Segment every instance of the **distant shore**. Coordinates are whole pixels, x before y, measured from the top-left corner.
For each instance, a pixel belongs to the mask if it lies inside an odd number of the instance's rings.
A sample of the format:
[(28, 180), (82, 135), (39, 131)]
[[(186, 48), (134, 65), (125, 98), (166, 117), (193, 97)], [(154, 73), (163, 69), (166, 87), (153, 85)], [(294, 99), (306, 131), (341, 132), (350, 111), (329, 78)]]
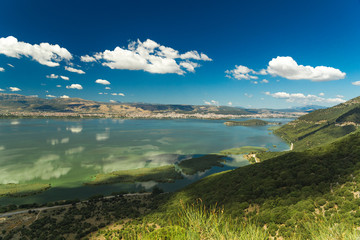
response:
[(162, 113), (131, 113), (117, 114), (99, 113), (57, 112), (0, 112), (0, 119), (28, 118), (71, 118), (110, 118), (133, 119), (207, 119), (211, 120), (227, 119), (250, 118), (297, 118), (305, 114), (301, 112), (281, 113), (272, 113), (250, 114), (245, 114), (241, 115), (237, 114), (224, 114), (208, 113), (204, 114), (200, 113), (178, 113), (174, 112)]

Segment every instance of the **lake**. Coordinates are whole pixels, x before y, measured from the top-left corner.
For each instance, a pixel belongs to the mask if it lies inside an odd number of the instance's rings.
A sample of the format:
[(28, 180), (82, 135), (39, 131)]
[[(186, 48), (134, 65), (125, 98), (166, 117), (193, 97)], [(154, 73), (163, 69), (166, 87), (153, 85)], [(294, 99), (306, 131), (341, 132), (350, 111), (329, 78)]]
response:
[[(278, 137), (270, 133), (267, 126), (246, 127), (242, 126), (230, 127), (224, 125), (225, 120), (197, 120), (193, 119), (177, 120), (138, 120), (116, 119), (78, 119), (74, 120), (42, 119), (0, 119), (0, 184), (15, 183), (51, 183), (52, 189), (39, 194), (23, 198), (0, 198), (0, 205), (30, 203), (35, 202), (40, 203), (65, 199), (83, 199), (96, 194), (108, 194), (121, 191), (138, 191), (149, 189), (159, 183), (153, 182), (103, 185), (97, 186), (86, 186), (82, 184), (98, 173), (105, 173), (117, 170), (121, 170), (168, 165), (189, 158), (194, 155), (215, 153), (225, 149), (244, 146), (262, 146), (274, 151), (288, 150), (289, 146)], [(174, 191), (188, 184), (213, 173), (250, 164), (243, 157), (239, 156), (228, 159), (224, 167), (214, 167), (207, 171), (198, 173), (172, 183), (163, 183), (158, 185), (166, 191)], [(268, 121), (279, 121), (286, 124), (291, 119), (264, 119)]]

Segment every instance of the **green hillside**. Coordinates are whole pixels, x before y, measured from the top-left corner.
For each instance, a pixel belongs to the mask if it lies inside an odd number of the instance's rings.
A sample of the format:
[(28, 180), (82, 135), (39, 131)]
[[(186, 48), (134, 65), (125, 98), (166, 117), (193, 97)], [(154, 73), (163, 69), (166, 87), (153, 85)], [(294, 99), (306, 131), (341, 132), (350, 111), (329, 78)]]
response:
[[(188, 239), (189, 235), (184, 236), (184, 232), (195, 231), (195, 239), (208, 239), (201, 238), (201, 234), (221, 237), (240, 231), (251, 232), (259, 236), (252, 239), (267, 239), (269, 236), (300, 239), (357, 239), (360, 234), (353, 229), (360, 226), (360, 154), (360, 130), (332, 143), (302, 152), (291, 152), (258, 164), (249, 165), (234, 170), (212, 175), (201, 180), (172, 195), (156, 212), (143, 219), (143, 224), (156, 223), (162, 230), (139, 228), (138, 223), (130, 224), (116, 233), (111, 230), (103, 232), (120, 236), (131, 229), (133, 237), (138, 236), (157, 236), (172, 236), (181, 239)], [(227, 239), (245, 239), (250, 236), (239, 233)], [(214, 233), (207, 232), (205, 223), (214, 224)], [(337, 235), (349, 236), (349, 238), (336, 238)], [(195, 221), (199, 222), (197, 233), (195, 226)], [(217, 221), (226, 221), (221, 224)]]
[(301, 117), (274, 131), (274, 133), (278, 135), (290, 143), (294, 143), (294, 150), (304, 150), (316, 146), (331, 142), (356, 130), (360, 123), (360, 97), (358, 97), (338, 105), (330, 108), (317, 110)]

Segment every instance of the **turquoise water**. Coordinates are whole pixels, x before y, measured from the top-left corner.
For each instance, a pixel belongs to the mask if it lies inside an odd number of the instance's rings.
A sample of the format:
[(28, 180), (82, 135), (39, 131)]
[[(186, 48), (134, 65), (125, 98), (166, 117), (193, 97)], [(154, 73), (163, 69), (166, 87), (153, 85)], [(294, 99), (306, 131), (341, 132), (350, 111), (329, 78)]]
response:
[[(43, 193), (25, 198), (0, 198), (0, 204), (53, 201), (63, 199), (85, 198), (95, 194), (110, 194), (117, 191), (128, 190), (139, 190), (152, 187), (158, 183), (152, 182), (129, 184), (117, 184), (102, 186), (83, 186), (82, 184), (98, 173), (104, 173), (119, 170), (161, 166), (175, 163), (182, 159), (190, 158), (192, 155), (214, 153), (225, 149), (244, 146), (262, 146), (274, 151), (288, 150), (289, 146), (276, 136), (269, 134), (268, 126), (250, 127), (237, 126), (229, 127), (224, 125), (224, 120), (134, 120), (112, 119), (63, 120), (47, 119), (18, 119), (14, 120), (2, 119), (0, 123), (0, 184), (13, 183), (51, 183), (53, 188)], [(245, 165), (249, 163), (240, 156), (229, 159), (223, 168), (215, 167), (210, 170), (190, 176), (171, 184), (160, 184), (162, 188), (169, 191), (177, 189), (212, 173)], [(280, 121), (284, 123), (289, 119), (269, 119), (269, 121)]]

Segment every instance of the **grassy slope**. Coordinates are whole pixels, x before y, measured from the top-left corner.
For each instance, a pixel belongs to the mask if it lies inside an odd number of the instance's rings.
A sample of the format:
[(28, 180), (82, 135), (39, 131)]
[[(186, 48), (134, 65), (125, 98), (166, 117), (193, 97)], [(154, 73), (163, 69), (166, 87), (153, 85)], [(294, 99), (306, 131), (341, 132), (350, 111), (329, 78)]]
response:
[(294, 150), (304, 150), (310, 147), (319, 146), (319, 145), (329, 143), (356, 130), (358, 128), (352, 125), (344, 126), (338, 126), (346, 122), (353, 122), (356, 124), (360, 124), (360, 97), (358, 97), (341, 104), (340, 104), (331, 108), (318, 110), (303, 116), (296, 120), (289, 123), (274, 131), (274, 133), (278, 135), (287, 141), (294, 143)]
[(170, 218), (176, 216), (176, 209), (180, 208), (181, 202), (188, 204), (200, 199), (207, 205), (215, 205), (224, 206), (225, 211), (235, 217), (244, 217), (255, 220), (259, 226), (267, 226), (271, 235), (279, 234), (287, 238), (297, 231), (303, 232), (300, 227), (296, 227), (300, 221), (307, 219), (312, 221), (316, 218), (323, 217), (330, 221), (335, 221), (339, 219), (346, 224), (360, 226), (360, 201), (359, 197), (360, 187), (357, 183), (360, 179), (360, 132), (356, 132), (333, 143), (303, 152), (290, 152), (286, 154), (259, 164), (242, 167), (232, 171), (212, 175), (201, 180), (176, 193), (163, 207), (162, 212)]

